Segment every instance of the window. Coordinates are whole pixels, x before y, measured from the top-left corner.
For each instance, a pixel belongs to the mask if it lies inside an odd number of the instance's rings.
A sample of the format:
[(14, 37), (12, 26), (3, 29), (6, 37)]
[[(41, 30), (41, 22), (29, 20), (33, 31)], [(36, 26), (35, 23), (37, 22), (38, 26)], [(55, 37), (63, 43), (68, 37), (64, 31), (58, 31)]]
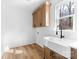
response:
[(71, 1), (67, 3), (65, 3), (61, 5), (60, 5), (59, 9), (60, 7), (59, 12), (60, 17), (61, 17), (74, 14), (74, 3), (75, 2)]
[[(61, 25), (63, 30), (68, 29), (73, 29), (73, 18), (71, 17), (65, 17), (67, 18), (63, 18), (59, 20), (59, 25)], [(61, 29), (61, 27), (58, 28)]]
[[(74, 0), (71, 1), (63, 2), (60, 4), (56, 6), (56, 16), (55, 14), (56, 18), (55, 17), (56, 21), (56, 26), (60, 25), (61, 25), (62, 29), (62, 30), (71, 29), (69, 30), (73, 29), (73, 19), (75, 12)], [(60, 30), (60, 26), (59, 27)]]

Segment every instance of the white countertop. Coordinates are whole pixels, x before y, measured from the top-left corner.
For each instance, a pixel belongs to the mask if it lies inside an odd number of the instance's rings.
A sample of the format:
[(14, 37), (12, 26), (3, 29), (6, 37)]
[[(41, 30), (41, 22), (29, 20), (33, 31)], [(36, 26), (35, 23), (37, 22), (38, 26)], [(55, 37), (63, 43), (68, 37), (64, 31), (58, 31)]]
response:
[(77, 41), (72, 41), (74, 42), (70, 42), (68, 45), (73, 48), (77, 49)]
[(44, 39), (45, 39), (52, 42), (57, 43), (63, 46), (67, 46), (65, 47), (69, 46), (73, 48), (77, 49), (77, 41), (73, 40), (69, 39), (71, 40), (63, 38), (61, 39), (62, 38), (52, 37), (54, 36), (51, 37), (47, 36), (49, 37), (44, 37)]

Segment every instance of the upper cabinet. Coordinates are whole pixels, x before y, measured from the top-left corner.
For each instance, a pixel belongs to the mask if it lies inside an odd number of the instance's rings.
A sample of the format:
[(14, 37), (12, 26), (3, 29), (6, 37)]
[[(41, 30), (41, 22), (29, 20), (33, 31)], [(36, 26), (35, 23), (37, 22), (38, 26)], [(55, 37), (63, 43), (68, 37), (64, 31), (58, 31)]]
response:
[(50, 3), (46, 3), (42, 4), (42, 5), (38, 7), (38, 9), (34, 11), (32, 15), (33, 15), (33, 27), (44, 27), (49, 26), (50, 14)]

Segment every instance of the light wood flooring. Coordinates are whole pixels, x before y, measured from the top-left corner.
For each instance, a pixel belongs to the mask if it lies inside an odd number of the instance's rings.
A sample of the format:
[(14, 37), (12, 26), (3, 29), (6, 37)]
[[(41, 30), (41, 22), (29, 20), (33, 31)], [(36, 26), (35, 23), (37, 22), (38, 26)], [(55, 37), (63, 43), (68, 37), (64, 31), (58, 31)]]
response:
[(36, 45), (32, 44), (33, 45), (28, 45), (20, 47), (10, 49), (4, 53), (4, 54), (1, 59), (43, 59), (43, 52), (36, 48)]

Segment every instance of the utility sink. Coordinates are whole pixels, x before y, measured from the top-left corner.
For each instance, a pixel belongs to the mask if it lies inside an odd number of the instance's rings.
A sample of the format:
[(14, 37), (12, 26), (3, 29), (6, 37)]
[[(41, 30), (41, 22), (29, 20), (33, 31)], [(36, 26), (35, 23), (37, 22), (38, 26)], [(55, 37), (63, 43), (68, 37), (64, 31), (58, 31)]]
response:
[(48, 36), (49, 37), (44, 37), (44, 41), (43, 45), (44, 45), (54, 51), (65, 57), (69, 59), (71, 58), (71, 46), (70, 48), (71, 41), (73, 44), (74, 41), (62, 38), (62, 39), (57, 37), (53, 37), (52, 35), (52, 37)]
[(68, 46), (64, 40), (60, 38), (52, 37), (44, 37), (45, 40), (46, 38), (46, 43), (47, 45), (48, 41), (59, 44), (60, 45), (68, 47)]
[(77, 41), (75, 40), (68, 39), (62, 38), (62, 39), (58, 37), (54, 36), (47, 36), (49, 37), (44, 37), (45, 41), (44, 41), (47, 45), (48, 41), (59, 44), (60, 45), (67, 47), (70, 46), (68, 47), (72, 47), (76, 49), (77, 49)]

